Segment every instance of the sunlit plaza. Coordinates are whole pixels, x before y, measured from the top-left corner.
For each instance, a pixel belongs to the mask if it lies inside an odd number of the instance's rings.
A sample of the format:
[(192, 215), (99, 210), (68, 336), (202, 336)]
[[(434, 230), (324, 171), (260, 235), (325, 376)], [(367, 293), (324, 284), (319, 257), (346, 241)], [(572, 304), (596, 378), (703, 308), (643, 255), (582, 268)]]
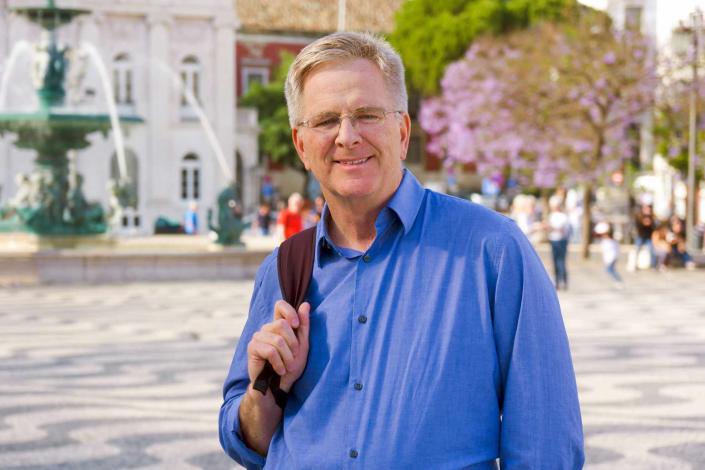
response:
[[(162, 469), (222, 469), (235, 467), (220, 451), (217, 434), (217, 415), (221, 400), (221, 388), (232, 352), (245, 321), (252, 284), (250, 280), (223, 282), (154, 283), (2, 288), (0, 298), (0, 469), (113, 469), (117, 468)], [(571, 259), (571, 288), (560, 295), (577, 374), (586, 439), (587, 469), (696, 469), (705, 466), (705, 303), (705, 272), (637, 273), (626, 275), (624, 290), (615, 290), (596, 261), (583, 264)]]

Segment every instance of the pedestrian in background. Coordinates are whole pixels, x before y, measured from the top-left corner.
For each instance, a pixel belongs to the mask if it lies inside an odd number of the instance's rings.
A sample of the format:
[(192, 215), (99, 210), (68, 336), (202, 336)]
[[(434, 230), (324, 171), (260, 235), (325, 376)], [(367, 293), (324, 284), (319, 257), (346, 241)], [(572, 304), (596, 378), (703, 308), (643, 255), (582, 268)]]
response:
[(512, 219), (514, 219), (521, 231), (531, 240), (536, 230), (535, 202), (535, 198), (530, 195), (518, 194), (513, 200), (511, 206), (511, 211), (510, 215)]
[(656, 266), (658, 270), (662, 272), (665, 271), (668, 261), (668, 257), (671, 250), (671, 245), (669, 241), (669, 232), (668, 221), (662, 220), (657, 225), (652, 235), (652, 242)]
[(276, 189), (269, 175), (264, 175), (263, 178), (261, 189), (262, 198), (264, 202), (270, 204), (270, 207), (276, 200)]
[(306, 217), (304, 222), (305, 228), (314, 227), (321, 219), (325, 202), (325, 198), (321, 195), (317, 195), (313, 202), (313, 206), (306, 212)]
[(640, 269), (639, 256), (643, 247), (647, 248), (649, 256), (649, 267), (656, 268), (656, 260), (652, 238), (656, 223), (654, 218), (652, 206), (646, 204), (642, 204), (635, 215), (634, 221), (636, 233), (635, 246), (635, 252), (633, 260), (633, 266), (634, 270)]
[(257, 220), (260, 233), (264, 236), (268, 236), (270, 232), (270, 225), (272, 221), (272, 217), (271, 208), (267, 202), (263, 202), (260, 206), (258, 210)]
[(552, 259), (554, 267), (555, 285), (557, 290), (568, 288), (567, 257), (568, 242), (570, 237), (570, 222), (568, 216), (564, 210), (562, 201), (559, 195), (554, 195), (549, 200), (549, 207), (550, 211), (547, 224), (548, 238), (551, 248)]
[(277, 223), (277, 228), (280, 239), (287, 239), (293, 235), (301, 231), (303, 227), (303, 216), (302, 212), (304, 204), (304, 200), (301, 194), (294, 192), (289, 198), (287, 208), (281, 211), (278, 216)]
[(601, 238), (600, 245), (604, 265), (607, 273), (615, 282), (617, 287), (621, 288), (623, 284), (623, 281), (616, 268), (620, 251), (619, 243), (613, 238), (613, 227), (608, 222), (599, 222), (595, 227), (595, 234)]
[(693, 258), (687, 251), (686, 234), (685, 222), (677, 216), (673, 216), (670, 220), (670, 230), (667, 236), (667, 240), (671, 247), (669, 254), (668, 264), (671, 265), (684, 266), (685, 268), (690, 270), (695, 268), (695, 264)]
[(188, 208), (184, 216), (184, 233), (191, 235), (196, 235), (198, 232), (198, 215), (197, 211), (198, 207), (197, 203), (195, 201), (191, 201), (188, 206)]

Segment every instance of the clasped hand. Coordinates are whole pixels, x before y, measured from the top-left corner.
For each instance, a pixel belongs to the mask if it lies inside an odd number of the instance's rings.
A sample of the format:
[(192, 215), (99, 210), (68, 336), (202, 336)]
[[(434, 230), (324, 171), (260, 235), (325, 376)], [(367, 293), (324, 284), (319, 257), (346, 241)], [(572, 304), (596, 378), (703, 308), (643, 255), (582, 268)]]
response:
[(275, 305), (273, 321), (264, 325), (253, 336), (247, 347), (248, 359), (248, 375), (252, 384), (268, 362), (271, 364), (275, 372), (281, 376), (280, 388), (288, 393), (291, 387), (302, 374), (305, 368), (309, 351), (310, 311), (310, 305), (307, 301), (300, 305), (297, 313), (293, 306), (283, 300), (279, 300)]

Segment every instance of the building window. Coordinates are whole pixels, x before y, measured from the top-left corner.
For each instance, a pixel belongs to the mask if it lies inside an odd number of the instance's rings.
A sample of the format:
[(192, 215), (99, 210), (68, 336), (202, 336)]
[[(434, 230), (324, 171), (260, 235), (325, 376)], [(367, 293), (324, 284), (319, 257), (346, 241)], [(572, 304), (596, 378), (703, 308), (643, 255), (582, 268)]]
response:
[(117, 105), (125, 105), (130, 106), (134, 104), (134, 97), (133, 70), (130, 58), (127, 54), (120, 54), (115, 57), (113, 64), (113, 89), (115, 101)]
[(182, 160), (180, 175), (180, 191), (181, 199), (185, 201), (194, 200), (198, 200), (200, 197), (200, 162), (198, 156), (192, 153), (185, 156)]
[(200, 103), (200, 93), (201, 67), (200, 63), (196, 57), (192, 56), (188, 56), (182, 61), (180, 69), (180, 76), (182, 83), (183, 89), (181, 97), (181, 107), (188, 107), (189, 103), (187, 99), (187, 90), (191, 92), (196, 101)]
[(625, 8), (625, 29), (636, 31), (641, 31), (642, 17), (642, 7), (636, 6), (630, 6)]
[(269, 71), (268, 67), (246, 66), (242, 68), (242, 91), (243, 95), (248, 92), (252, 84), (257, 83), (264, 85), (269, 82)]

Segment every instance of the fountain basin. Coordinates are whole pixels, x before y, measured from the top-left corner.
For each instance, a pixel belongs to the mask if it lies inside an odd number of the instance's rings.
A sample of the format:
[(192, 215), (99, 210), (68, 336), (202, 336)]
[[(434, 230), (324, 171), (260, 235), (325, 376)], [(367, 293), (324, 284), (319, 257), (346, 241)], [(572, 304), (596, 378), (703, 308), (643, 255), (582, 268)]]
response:
[(46, 30), (52, 30), (69, 23), (78, 16), (90, 14), (90, 10), (71, 8), (56, 8), (53, 1), (49, 0), (47, 7), (25, 7), (13, 8), (14, 12), (25, 17), (34, 23), (39, 25)]
[[(43, 109), (32, 112), (20, 112), (0, 113), (0, 136), (8, 132), (16, 135), (15, 147), (39, 151), (40, 161), (49, 155), (56, 156), (64, 156), (68, 150), (87, 148), (90, 144), (86, 137), (91, 133), (99, 131), (106, 137), (111, 127), (110, 115), (104, 114), (94, 114), (78, 113), (51, 108)], [(126, 124), (138, 124), (144, 122), (142, 118), (135, 116), (120, 116), (120, 122)]]
[(167, 235), (128, 239), (117, 239), (106, 236), (78, 237), (40, 237), (30, 233), (0, 234), (0, 286), (53, 284), (146, 282), (150, 281), (253, 279), (260, 264), (276, 245), (275, 238), (244, 236), (245, 247), (225, 247), (214, 244), (208, 236)]

